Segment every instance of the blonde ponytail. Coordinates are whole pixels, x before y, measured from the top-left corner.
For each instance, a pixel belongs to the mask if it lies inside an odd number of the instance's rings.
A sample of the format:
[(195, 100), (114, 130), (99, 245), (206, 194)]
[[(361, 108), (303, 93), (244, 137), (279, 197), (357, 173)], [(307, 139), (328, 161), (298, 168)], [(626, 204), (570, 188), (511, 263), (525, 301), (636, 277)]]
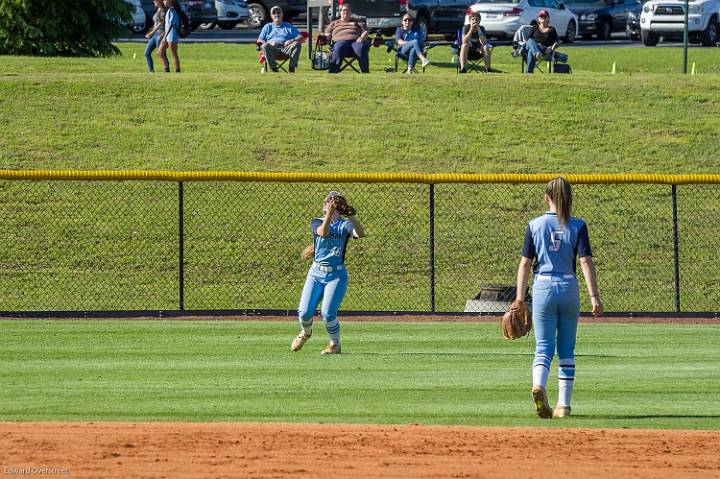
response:
[(560, 222), (564, 226), (568, 224), (572, 206), (572, 191), (570, 183), (563, 177), (559, 176), (550, 181), (547, 186), (545, 192), (556, 207), (558, 218)]
[(301, 258), (305, 260), (307, 260), (313, 258), (314, 254), (314, 243), (309, 243), (311, 244), (307, 245), (301, 253)]

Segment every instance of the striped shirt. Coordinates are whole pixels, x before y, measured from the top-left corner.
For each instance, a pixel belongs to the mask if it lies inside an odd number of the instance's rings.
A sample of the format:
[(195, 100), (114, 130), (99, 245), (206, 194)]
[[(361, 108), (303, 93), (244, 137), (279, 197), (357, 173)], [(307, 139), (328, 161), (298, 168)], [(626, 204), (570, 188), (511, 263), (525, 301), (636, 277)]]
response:
[(356, 21), (344, 22), (341, 20), (334, 20), (326, 27), (326, 34), (331, 42), (340, 40), (351, 41), (356, 41), (363, 33), (367, 31), (367, 24)]

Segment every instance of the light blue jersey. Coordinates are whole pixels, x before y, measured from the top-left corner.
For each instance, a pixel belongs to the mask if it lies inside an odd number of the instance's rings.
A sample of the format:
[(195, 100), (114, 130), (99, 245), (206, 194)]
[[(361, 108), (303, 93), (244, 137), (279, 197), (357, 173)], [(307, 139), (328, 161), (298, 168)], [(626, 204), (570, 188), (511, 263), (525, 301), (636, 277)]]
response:
[(570, 217), (567, 225), (561, 225), (556, 213), (548, 212), (530, 221), (526, 233), (521, 256), (531, 259), (535, 259), (534, 274), (554, 275), (575, 274), (576, 270), (576, 257), (592, 256), (587, 227), (582, 219)]
[(317, 234), (317, 230), (324, 220), (320, 218), (314, 218), (311, 223), (313, 238), (314, 236), (314, 259), (315, 263), (325, 266), (336, 266), (344, 263), (346, 247), (349, 237), (353, 234), (354, 228), (350, 221), (339, 219), (330, 225), (329, 234), (326, 238)]

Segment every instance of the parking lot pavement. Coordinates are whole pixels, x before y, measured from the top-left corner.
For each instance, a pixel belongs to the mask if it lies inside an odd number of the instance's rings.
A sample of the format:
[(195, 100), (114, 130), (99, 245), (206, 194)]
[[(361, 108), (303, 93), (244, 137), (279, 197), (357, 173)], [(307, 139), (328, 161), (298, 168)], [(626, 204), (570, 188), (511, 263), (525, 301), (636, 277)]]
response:
[[(223, 30), (216, 28), (212, 30), (205, 30), (199, 29), (193, 32), (189, 37), (182, 39), (182, 43), (226, 43), (251, 44), (255, 42), (260, 30), (239, 26), (232, 30)], [(623, 32), (613, 34), (611, 39), (606, 41), (594, 40), (577, 40), (571, 45), (575, 47), (612, 47), (651, 48), (643, 46), (642, 42), (629, 40)], [(130, 36), (118, 39), (119, 42), (147, 42), (143, 35), (130, 35)], [(665, 48), (682, 47), (682, 42), (662, 42), (656, 47)], [(430, 40), (440, 43), (448, 43), (442, 35), (431, 35)], [(510, 45), (511, 41), (502, 41), (490, 40), (495, 46)], [(299, 30), (306, 30), (306, 23), (294, 23)], [(695, 48), (701, 46), (690, 44), (689, 46)]]

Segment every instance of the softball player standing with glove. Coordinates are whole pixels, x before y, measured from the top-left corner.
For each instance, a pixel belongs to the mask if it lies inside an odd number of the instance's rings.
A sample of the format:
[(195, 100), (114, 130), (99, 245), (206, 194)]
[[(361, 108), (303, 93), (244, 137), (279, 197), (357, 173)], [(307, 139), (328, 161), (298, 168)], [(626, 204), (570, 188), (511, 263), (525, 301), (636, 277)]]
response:
[[(576, 255), (579, 259), (592, 305), (592, 315), (602, 316), (603, 308), (599, 295), (587, 226), (582, 219), (571, 217), (572, 195), (570, 183), (562, 177), (557, 177), (548, 183), (543, 197), (550, 211), (530, 221), (527, 229), (517, 276), (517, 295), (514, 304), (522, 304), (532, 263), (535, 259), (532, 298), (532, 317), (535, 330), (536, 348), (532, 372), (533, 383), (532, 394), (538, 416), (545, 418), (570, 416), (575, 367), (574, 354), (579, 313), (579, 291), (576, 276)], [(550, 365), (557, 345), (559, 364), (559, 389), (557, 406), (553, 411), (549, 406), (546, 389)]]
[[(298, 311), (301, 331), (291, 344), (291, 351), (299, 351), (312, 334), (313, 316), (319, 302), (322, 298), (321, 315), (330, 340), (328, 345), (320, 354), (341, 354), (340, 329), (337, 313), (346, 291), (348, 278), (344, 262), (347, 242), (350, 237), (361, 238), (365, 236), (364, 229), (355, 217), (355, 211), (337, 191), (331, 191), (326, 197), (323, 204), (324, 218), (315, 218), (310, 222), (314, 243), (309, 246), (303, 256), (313, 256), (314, 261), (308, 273), (301, 297)], [(346, 216), (346, 220), (340, 218), (341, 213)]]

